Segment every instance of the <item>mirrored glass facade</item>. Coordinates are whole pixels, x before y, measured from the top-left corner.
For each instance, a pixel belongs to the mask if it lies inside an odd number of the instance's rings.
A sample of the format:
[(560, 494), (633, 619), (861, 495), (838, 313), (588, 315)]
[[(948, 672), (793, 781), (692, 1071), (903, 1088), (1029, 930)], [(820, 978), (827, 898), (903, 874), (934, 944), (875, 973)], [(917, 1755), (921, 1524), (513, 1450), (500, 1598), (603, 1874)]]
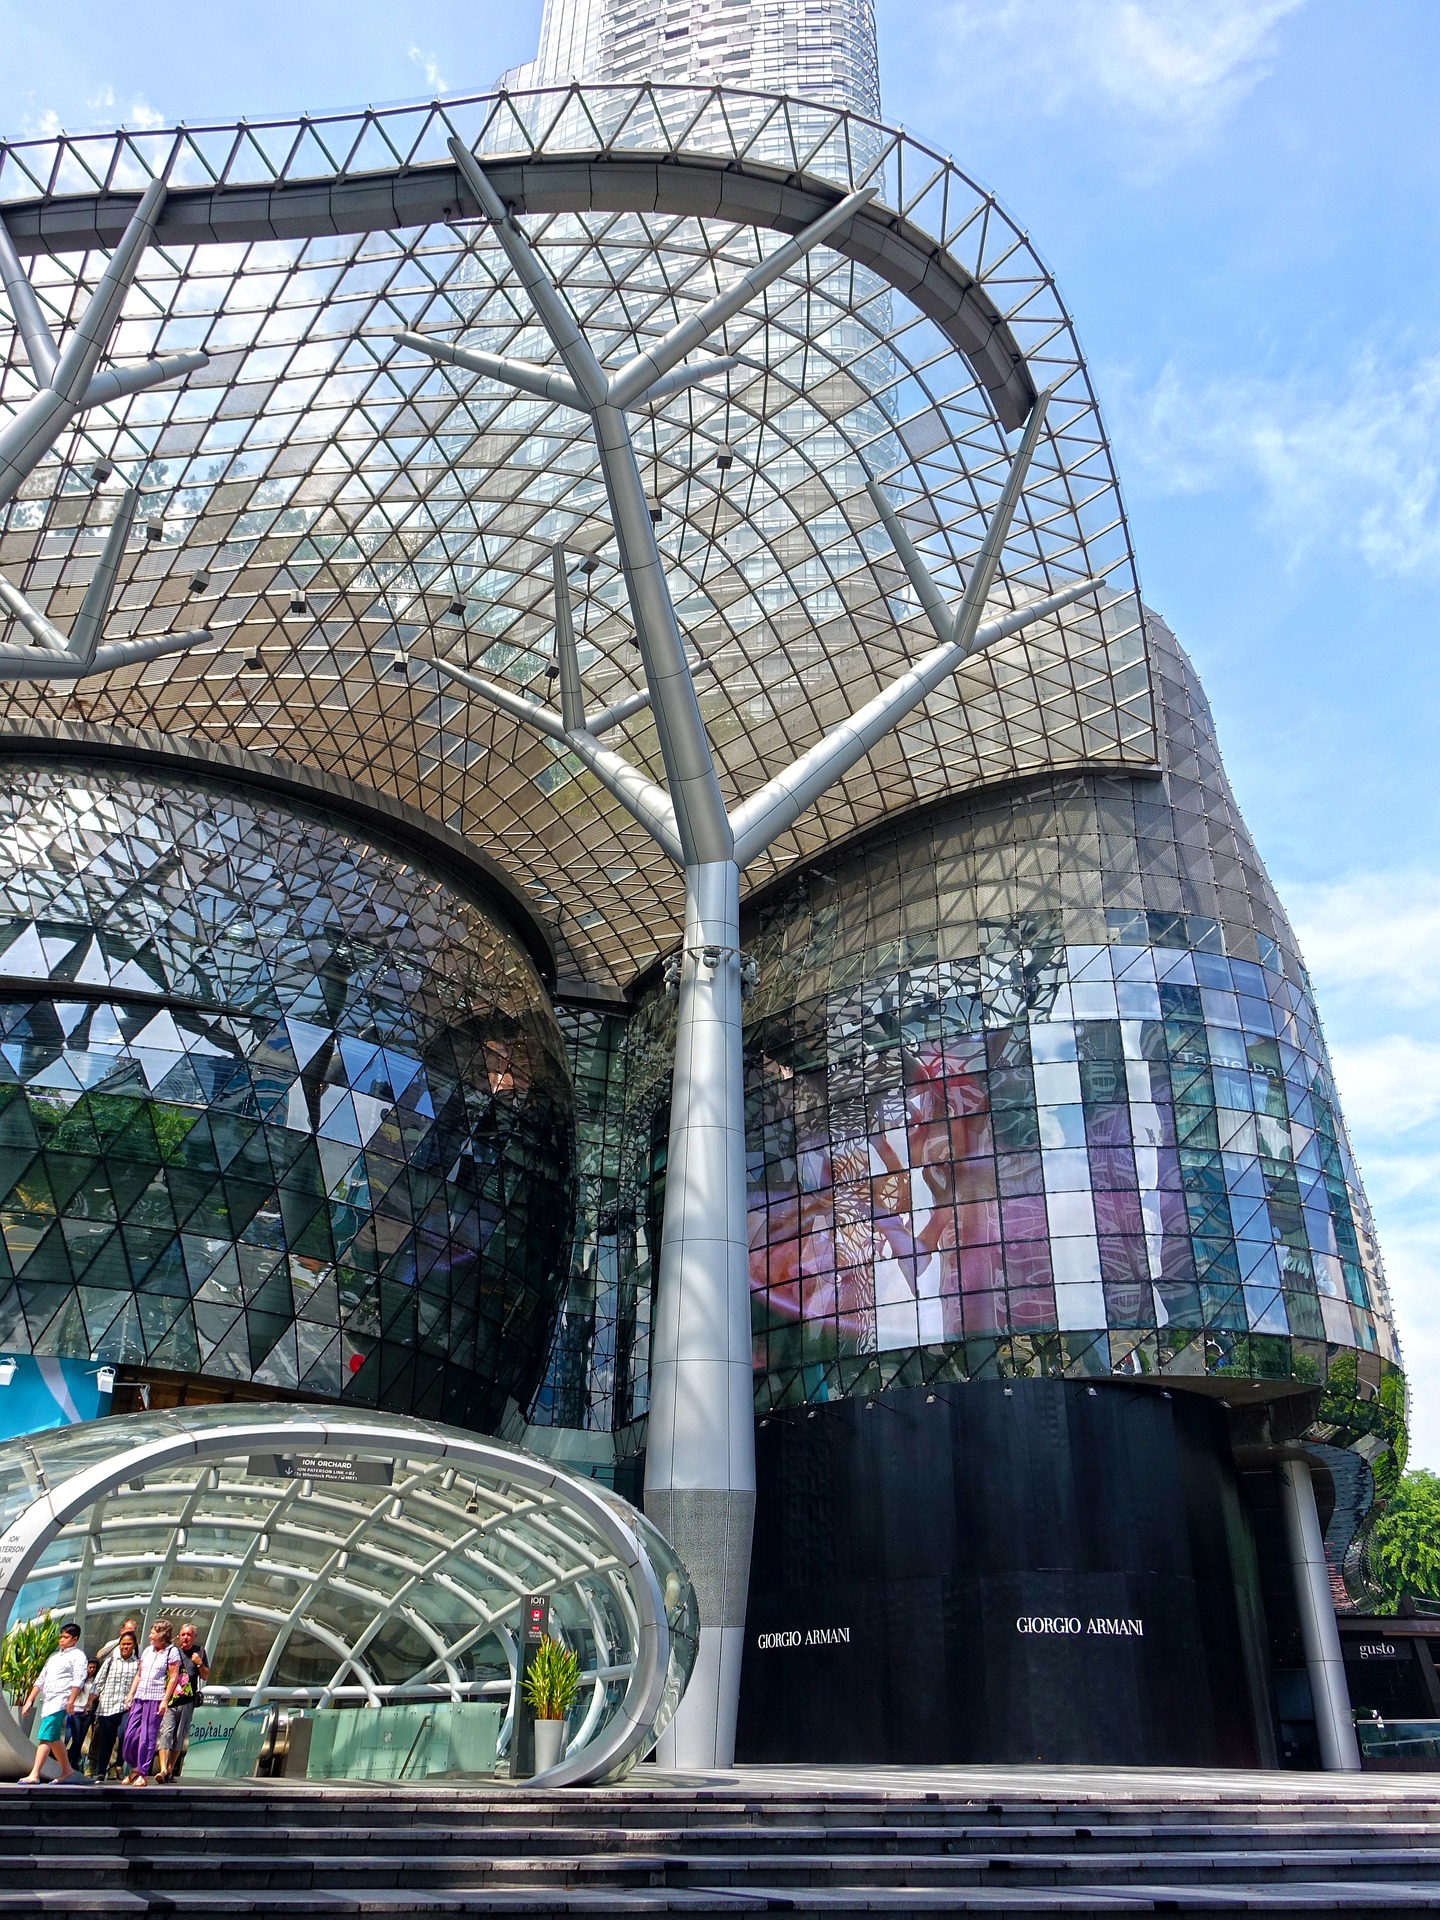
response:
[(1279, 904), (1233, 804), (1198, 681), (1164, 625), (1152, 621), (1151, 646), (1166, 771), (1158, 780), (1093, 774), (1031, 782), (934, 810), (818, 862), (760, 906), (754, 944), (760, 979), (747, 1019), (751, 1240), (759, 1407), (985, 1374), (1219, 1374), (1320, 1383), (1336, 1355), (1364, 1356), (1378, 1379), (1398, 1358), (1372, 1222), (1347, 1141), (1304, 968)]
[(503, 917), (337, 818), (245, 791), (110, 766), (20, 761), (4, 766), (0, 834), (0, 1347), (189, 1372), (494, 1427), (509, 1400), (526, 1401), (537, 1383), (562, 1270), (571, 1201), (572, 1097), (561, 1039), (534, 964)]

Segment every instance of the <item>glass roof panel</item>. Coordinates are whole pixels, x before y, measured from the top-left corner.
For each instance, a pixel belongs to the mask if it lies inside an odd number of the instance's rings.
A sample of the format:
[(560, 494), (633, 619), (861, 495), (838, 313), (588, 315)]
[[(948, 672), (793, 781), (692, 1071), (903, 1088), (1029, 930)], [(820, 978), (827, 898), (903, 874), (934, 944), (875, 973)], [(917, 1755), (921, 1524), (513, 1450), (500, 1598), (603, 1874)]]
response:
[[(1058, 764), (1150, 764), (1155, 740), (1129, 538), (1087, 369), (1051, 276), (996, 200), (923, 144), (860, 115), (715, 89), (596, 87), (164, 135), (63, 136), (0, 147), (0, 201), (54, 326), (78, 313), (149, 169), (173, 148), (172, 193), (112, 344), (115, 363), (201, 347), (211, 364), (185, 381), (92, 410), (59, 443), (0, 519), (0, 568), (64, 629), (76, 613), (123, 481), (143, 474), (151, 536), (134, 538), (107, 639), (212, 626), (210, 643), (74, 686), (9, 685), (0, 696), (10, 726), (183, 738), (189, 751), (253, 755), (380, 791), (484, 849), (555, 925), (565, 975), (626, 983), (678, 932), (679, 879), (641, 831), (566, 755), (425, 668), (430, 652), (542, 695), (553, 656), (549, 547), (570, 549), (587, 699), (594, 710), (640, 686), (640, 669), (587, 421), (572, 411), (422, 358), (392, 337), (407, 327), (496, 354), (549, 359), (549, 347), (491, 230), (470, 215), (443, 143), (452, 130), (472, 144), (564, 291), (602, 362), (633, 354), (769, 254), (835, 194), (867, 180), (878, 192), (842, 251), (822, 246), (734, 317), (705, 350), (739, 360), (731, 371), (631, 415), (675, 600), (728, 800), (739, 801), (932, 643), (913, 594), (864, 490), (867, 469), (881, 480), (941, 585), (959, 591), (1003, 480), (1013, 431), (1037, 389), (1054, 389), (1047, 429), (993, 594), (997, 612), (1104, 571), (1107, 589), (977, 657), (751, 868), (750, 887), (882, 816), (948, 792)], [(20, 407), (35, 386), (21, 347), (0, 321), (0, 407)], [(661, 777), (654, 726), (643, 711), (622, 725), (624, 749)]]

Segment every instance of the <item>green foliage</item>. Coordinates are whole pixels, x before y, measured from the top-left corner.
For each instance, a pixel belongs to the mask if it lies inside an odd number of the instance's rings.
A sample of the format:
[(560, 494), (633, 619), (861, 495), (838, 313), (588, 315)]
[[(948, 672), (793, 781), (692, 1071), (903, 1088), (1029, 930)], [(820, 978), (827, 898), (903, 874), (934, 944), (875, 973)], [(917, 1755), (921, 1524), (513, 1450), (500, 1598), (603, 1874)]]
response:
[(549, 1636), (544, 1636), (534, 1653), (525, 1676), (524, 1689), (526, 1701), (539, 1720), (563, 1720), (573, 1703), (579, 1688), (580, 1676), (578, 1656)]
[(9, 1630), (0, 1644), (0, 1681), (16, 1707), (22, 1703), (47, 1660), (58, 1648), (61, 1622), (51, 1610), (33, 1619), (18, 1623)]
[(1368, 1555), (1370, 1567), (1385, 1596), (1380, 1612), (1394, 1612), (1402, 1595), (1440, 1602), (1440, 1475), (1422, 1469), (1404, 1475), (1372, 1528)]

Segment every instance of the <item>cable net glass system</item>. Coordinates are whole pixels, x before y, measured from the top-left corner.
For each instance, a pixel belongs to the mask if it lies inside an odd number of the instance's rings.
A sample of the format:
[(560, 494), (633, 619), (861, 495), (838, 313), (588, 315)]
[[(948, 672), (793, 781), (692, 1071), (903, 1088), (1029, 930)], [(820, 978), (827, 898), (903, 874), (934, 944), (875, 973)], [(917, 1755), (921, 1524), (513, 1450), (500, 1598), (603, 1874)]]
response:
[[(122, 481), (143, 475), (145, 535), (125, 561), (113, 625), (140, 635), (209, 625), (210, 642), (67, 689), (20, 684), (3, 692), (8, 723), (27, 732), (118, 727), (286, 761), (379, 790), (488, 850), (558, 928), (563, 973), (625, 983), (677, 935), (681, 883), (642, 832), (566, 755), (426, 669), (427, 650), (522, 689), (548, 691), (552, 658), (551, 545), (570, 550), (587, 697), (609, 703), (642, 684), (606, 503), (584, 417), (471, 374), (427, 364), (391, 337), (402, 327), (494, 353), (546, 359), (548, 346), (487, 222), (474, 218), (444, 143), (455, 133), (473, 148), (559, 282), (603, 363), (618, 361), (670, 328), (858, 182), (879, 190), (839, 250), (823, 245), (730, 322), (710, 347), (740, 364), (631, 418), (679, 615), (727, 799), (744, 797), (933, 642), (863, 482), (873, 472), (947, 593), (962, 583), (1008, 468), (1007, 440), (1042, 386), (1056, 395), (991, 600), (997, 613), (1102, 573), (1108, 589), (976, 657), (751, 867), (751, 886), (889, 813), (996, 778), (1083, 761), (1147, 766), (1155, 751), (1149, 680), (1127, 533), (1092, 389), (1061, 299), (1031, 246), (992, 198), (931, 149), (862, 115), (719, 88), (588, 86), (287, 122), (15, 143), (0, 151), (0, 204), (52, 324), (76, 311), (147, 176), (168, 165), (171, 190), (112, 346), (113, 363), (203, 348), (211, 363), (185, 383), (91, 410), (21, 488), (0, 529), (0, 569), (59, 621), (76, 612)], [(17, 340), (4, 337), (0, 400), (18, 407), (35, 385)], [(654, 726), (644, 712), (624, 722), (625, 750), (660, 775)]]
[(673, 1714), (694, 1656), (694, 1599), (683, 1568), (659, 1533), (623, 1501), (499, 1443), (403, 1417), (268, 1406), (189, 1408), (37, 1434), (0, 1448), (1, 1559), (13, 1618), (28, 1618), (48, 1607), (83, 1620), (87, 1649), (113, 1636), (126, 1616), (195, 1621), (209, 1653), (211, 1695), (244, 1702), (299, 1698), (316, 1707), (438, 1700), (497, 1703), (499, 1756), (512, 1740), (517, 1649), (526, 1595), (548, 1599), (551, 1634), (578, 1653), (583, 1678), (570, 1718), (565, 1778), (613, 1776), (642, 1756)]

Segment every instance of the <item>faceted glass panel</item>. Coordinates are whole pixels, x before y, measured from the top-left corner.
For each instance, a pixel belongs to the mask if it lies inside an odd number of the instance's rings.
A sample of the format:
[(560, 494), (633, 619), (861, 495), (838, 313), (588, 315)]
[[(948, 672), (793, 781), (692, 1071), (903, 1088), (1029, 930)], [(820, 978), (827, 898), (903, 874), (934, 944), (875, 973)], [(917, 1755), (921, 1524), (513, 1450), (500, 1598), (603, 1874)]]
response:
[(560, 1276), (570, 1201), (573, 1120), (569, 1070), (541, 982), (520, 941), (498, 914), (334, 818), (245, 792), (102, 766), (10, 763), (0, 804), (0, 1345), (192, 1372), (488, 1426), (535, 1389)]

